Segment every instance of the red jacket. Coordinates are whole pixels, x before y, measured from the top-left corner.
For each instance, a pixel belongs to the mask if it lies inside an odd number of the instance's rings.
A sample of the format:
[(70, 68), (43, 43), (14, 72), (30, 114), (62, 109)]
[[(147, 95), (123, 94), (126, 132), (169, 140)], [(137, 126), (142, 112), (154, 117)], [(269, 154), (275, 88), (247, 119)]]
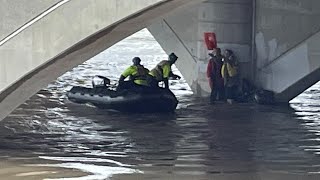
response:
[(222, 62), (220, 63), (215, 62), (213, 58), (211, 58), (208, 63), (207, 68), (207, 76), (209, 79), (209, 84), (212, 90), (213, 86), (216, 86), (223, 87), (223, 79), (221, 74)]

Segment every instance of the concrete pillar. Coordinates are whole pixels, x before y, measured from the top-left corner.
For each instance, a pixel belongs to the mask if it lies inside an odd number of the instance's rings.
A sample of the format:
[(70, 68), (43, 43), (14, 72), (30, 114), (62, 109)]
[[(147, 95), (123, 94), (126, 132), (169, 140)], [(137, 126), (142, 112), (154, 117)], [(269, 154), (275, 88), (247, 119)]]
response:
[(250, 63), (252, 58), (251, 54), (252, 40), (252, 0), (210, 0), (201, 4), (199, 10), (199, 24), (198, 39), (198, 55), (201, 60), (207, 61), (206, 59), (208, 52), (203, 42), (203, 32), (215, 32), (217, 37), (218, 46), (223, 49), (229, 49), (233, 50), (241, 63), (243, 67), (242, 76), (249, 77), (248, 70), (251, 69)]
[(256, 62), (256, 73), (257, 77), (256, 86), (276, 92), (277, 101), (287, 102), (302, 92), (315, 83), (320, 80), (319, 71), (320, 71), (319, 54), (320, 50), (319, 48), (320, 26), (317, 22), (320, 17), (320, 0), (309, 0), (305, 1), (295, 0), (256, 0), (255, 42), (257, 55)]
[(320, 6), (320, 0), (309, 0), (305, 1), (295, 0), (256, 0), (256, 28), (255, 37), (257, 53), (257, 67), (262, 68), (281, 56), (283, 54), (289, 51), (316, 33), (320, 30), (320, 24), (317, 23), (320, 16), (319, 12)]
[(207, 96), (210, 92), (208, 81), (206, 75), (206, 69), (208, 61), (208, 51), (205, 45), (204, 38), (204, 32), (215, 32), (217, 36), (218, 45), (223, 50), (227, 48), (233, 50), (238, 58), (240, 65), (244, 71), (241, 72), (242, 76), (249, 78), (252, 66), (251, 64), (252, 30), (252, 0), (209, 0), (204, 2), (198, 1), (198, 4), (193, 5), (179, 10), (179, 9), (169, 15), (161, 21), (156, 22), (148, 28), (158, 42), (168, 54), (173, 51), (177, 53), (181, 60), (177, 61), (177, 66), (192, 89), (194, 93), (200, 96)]
[(196, 2), (201, 3), (201, 0), (197, 1), (193, 0), (193, 3), (184, 6), (175, 11), (170, 13), (166, 17), (154, 22), (152, 25), (148, 26), (148, 29), (167, 54), (174, 52), (179, 56), (178, 60), (175, 64), (183, 75), (189, 85), (192, 89), (195, 94), (202, 88), (197, 87), (198, 76), (197, 76), (199, 68), (197, 62), (197, 48), (196, 44), (197, 40), (198, 22), (198, 4), (192, 4)]

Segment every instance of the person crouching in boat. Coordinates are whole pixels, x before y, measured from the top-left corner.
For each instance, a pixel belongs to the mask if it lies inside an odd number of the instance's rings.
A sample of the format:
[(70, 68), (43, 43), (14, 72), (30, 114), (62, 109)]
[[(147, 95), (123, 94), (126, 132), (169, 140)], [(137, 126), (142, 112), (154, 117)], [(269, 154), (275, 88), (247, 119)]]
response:
[[(117, 91), (120, 91), (124, 89), (132, 89), (141, 87), (145, 86), (149, 86), (147, 79), (147, 78), (149, 71), (149, 70), (142, 65), (140, 64), (141, 60), (139, 57), (134, 57), (132, 60), (133, 64), (124, 71), (121, 75), (119, 79), (119, 83), (117, 89)], [(130, 79), (129, 81), (125, 81), (125, 80), (128, 76)]]
[(169, 77), (171, 77), (175, 79), (180, 79), (181, 77), (172, 73), (171, 66), (175, 63), (178, 58), (174, 53), (171, 53), (169, 56), (169, 60), (164, 60), (157, 64), (155, 68), (154, 68), (148, 73), (153, 77), (149, 83), (152, 87), (158, 87), (158, 83), (162, 81), (163, 81), (166, 89), (169, 89), (169, 81), (168, 83)]

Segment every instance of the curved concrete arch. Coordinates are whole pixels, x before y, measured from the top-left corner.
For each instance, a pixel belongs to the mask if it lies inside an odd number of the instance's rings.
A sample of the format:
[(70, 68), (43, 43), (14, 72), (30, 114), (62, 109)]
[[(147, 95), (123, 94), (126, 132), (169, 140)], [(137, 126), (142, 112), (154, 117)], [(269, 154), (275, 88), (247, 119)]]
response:
[(34, 94), (61, 75), (72, 68), (82, 63), (126, 37), (148, 26), (156, 19), (184, 4), (191, 2), (191, 0), (110, 0), (98, 0), (92, 1), (88, 4), (83, 1), (71, 0), (51, 13), (35, 23), (7, 42), (0, 47), (1, 66), (0, 67), (0, 121), (14, 110), (18, 106)]

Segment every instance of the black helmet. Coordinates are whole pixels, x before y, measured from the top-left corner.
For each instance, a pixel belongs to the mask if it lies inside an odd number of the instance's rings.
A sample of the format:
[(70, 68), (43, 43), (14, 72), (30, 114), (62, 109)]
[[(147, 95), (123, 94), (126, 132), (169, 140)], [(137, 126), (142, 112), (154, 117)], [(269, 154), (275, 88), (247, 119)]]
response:
[(175, 62), (178, 58), (178, 57), (173, 53), (172, 52), (169, 56), (169, 61), (173, 62), (174, 64)]
[(135, 65), (139, 65), (141, 61), (142, 60), (138, 57), (134, 57), (132, 60), (133, 64)]

